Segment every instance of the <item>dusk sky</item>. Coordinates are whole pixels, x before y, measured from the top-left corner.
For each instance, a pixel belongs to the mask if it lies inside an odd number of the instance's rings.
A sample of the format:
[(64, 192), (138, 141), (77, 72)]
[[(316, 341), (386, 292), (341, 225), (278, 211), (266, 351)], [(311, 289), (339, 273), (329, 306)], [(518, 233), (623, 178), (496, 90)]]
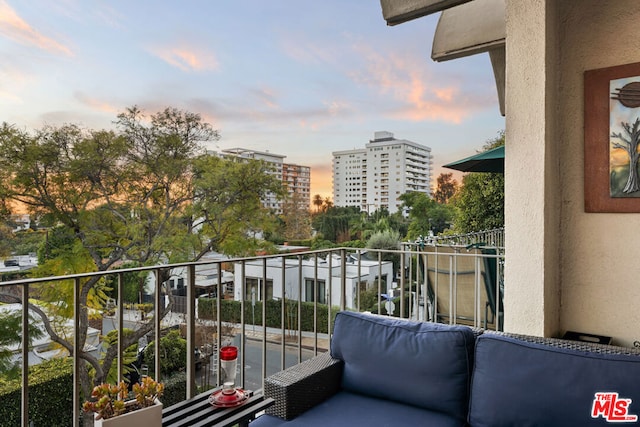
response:
[(378, 0), (304, 0), (162, 1), (0, 0), (0, 120), (28, 130), (70, 122), (94, 129), (111, 128), (118, 113), (135, 104), (150, 114), (169, 106), (201, 114), (222, 136), (214, 150), (239, 147), (287, 155), (285, 161), (312, 167), (311, 193), (331, 196), (331, 151), (363, 148), (377, 130), (392, 131), (397, 139), (406, 139), (432, 147), (435, 168), (434, 183), (444, 164), (473, 154), (505, 127), (500, 113), (488, 54), (436, 64), (429, 57), (438, 16), (427, 17), (393, 27), (386, 26)]

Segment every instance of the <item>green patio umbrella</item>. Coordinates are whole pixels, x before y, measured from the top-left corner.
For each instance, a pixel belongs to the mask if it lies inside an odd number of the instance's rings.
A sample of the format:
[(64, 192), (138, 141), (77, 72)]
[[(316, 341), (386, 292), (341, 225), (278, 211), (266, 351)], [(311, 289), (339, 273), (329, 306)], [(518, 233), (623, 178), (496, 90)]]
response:
[(464, 159), (452, 162), (443, 166), (443, 167), (464, 172), (487, 172), (504, 173), (504, 160), (505, 156), (504, 145), (469, 157)]

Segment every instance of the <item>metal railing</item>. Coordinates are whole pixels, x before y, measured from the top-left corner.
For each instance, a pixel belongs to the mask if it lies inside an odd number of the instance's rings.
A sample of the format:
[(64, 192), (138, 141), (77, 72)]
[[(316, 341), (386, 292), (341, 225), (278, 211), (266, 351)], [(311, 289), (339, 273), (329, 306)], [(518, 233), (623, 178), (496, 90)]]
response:
[(475, 232), (456, 235), (441, 235), (428, 238), (432, 244), (466, 245), (479, 244), (486, 246), (501, 248), (504, 248), (504, 237), (505, 229), (503, 227), (494, 229)]
[[(332, 320), (337, 310), (369, 311), (422, 321), (434, 321), (500, 329), (502, 314), (502, 269), (504, 255), (493, 248), (405, 244), (399, 251), (344, 248), (267, 256), (152, 266), (64, 276), (28, 279), (0, 282), (0, 302), (22, 304), (29, 300), (30, 310), (22, 310), (22, 343), (17, 356), (22, 362), (22, 426), (29, 426), (29, 388), (28, 363), (30, 354), (29, 311), (45, 315), (47, 309), (28, 298), (37, 298), (45, 286), (72, 287), (73, 301), (55, 302), (73, 307), (73, 313), (65, 321), (71, 322), (72, 334), (66, 345), (59, 344), (73, 359), (73, 419), (76, 426), (81, 420), (81, 374), (92, 351), (87, 345), (88, 328), (80, 328), (87, 309), (113, 326), (118, 336), (115, 363), (118, 379), (124, 376), (125, 327), (141, 333), (139, 343), (153, 341), (155, 359), (148, 372), (161, 380), (160, 337), (167, 328), (181, 325), (186, 342), (186, 399), (205, 388), (220, 385), (220, 365), (214, 353), (226, 343), (239, 346), (239, 385), (260, 389), (266, 376), (327, 350), (332, 328)], [(147, 284), (153, 296), (153, 310), (146, 314), (127, 311), (123, 299), (126, 282), (130, 275), (147, 274)], [(80, 306), (84, 283), (96, 277), (100, 278), (99, 284), (114, 283), (118, 296), (103, 308)], [(216, 331), (205, 343), (195, 332), (206, 327)], [(204, 362), (210, 378), (198, 377), (196, 367)], [(223, 283), (224, 271), (234, 273), (233, 283)], [(204, 308), (207, 298), (214, 311), (205, 316)], [(240, 306), (235, 315), (230, 315), (228, 304)], [(49, 309), (48, 316), (63, 316)], [(204, 269), (209, 272), (207, 277), (197, 274)], [(212, 268), (217, 278), (211, 283)], [(182, 282), (182, 287), (170, 286)], [(176, 305), (176, 296), (182, 300)]]

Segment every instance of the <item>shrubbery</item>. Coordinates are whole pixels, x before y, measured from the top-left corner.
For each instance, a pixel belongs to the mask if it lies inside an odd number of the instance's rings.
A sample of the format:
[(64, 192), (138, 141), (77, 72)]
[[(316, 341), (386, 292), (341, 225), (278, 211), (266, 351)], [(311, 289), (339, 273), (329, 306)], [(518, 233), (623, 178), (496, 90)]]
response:
[[(73, 391), (73, 360), (69, 358), (61, 358), (48, 361), (29, 367), (29, 408), (30, 420), (35, 426), (62, 427), (73, 425), (73, 405), (72, 401)], [(16, 379), (11, 381), (0, 381), (0, 425), (16, 426), (21, 424), (21, 381)]]
[[(230, 300), (221, 300), (221, 321), (232, 323), (240, 323), (241, 302)], [(282, 302), (277, 300), (267, 300), (267, 306), (266, 327), (281, 328)], [(216, 311), (217, 299), (202, 298), (198, 299), (198, 318), (215, 320), (217, 315)], [(314, 302), (301, 302), (302, 331), (314, 331)], [(285, 300), (285, 327), (289, 329), (297, 329), (298, 321), (297, 316), (298, 312), (297, 301), (291, 300)], [(328, 306), (324, 304), (317, 304), (317, 327), (319, 333), (327, 333), (328, 317)], [(255, 308), (255, 317), (256, 325), (262, 325), (262, 301), (256, 301)], [(254, 309), (251, 304), (245, 304), (245, 322), (251, 323), (254, 316)], [(335, 307), (331, 307), (331, 320), (332, 324), (339, 309)]]

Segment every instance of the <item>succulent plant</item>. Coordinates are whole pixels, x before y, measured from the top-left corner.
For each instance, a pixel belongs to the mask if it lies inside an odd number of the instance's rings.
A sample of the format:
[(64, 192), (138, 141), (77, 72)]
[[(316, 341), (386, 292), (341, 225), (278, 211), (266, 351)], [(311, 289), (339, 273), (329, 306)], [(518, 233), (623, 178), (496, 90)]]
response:
[(116, 385), (104, 383), (94, 387), (91, 396), (92, 400), (84, 402), (83, 407), (84, 412), (95, 412), (97, 415), (96, 419), (108, 419), (135, 410), (151, 406), (155, 403), (156, 399), (163, 395), (164, 385), (148, 377), (143, 377), (140, 384), (137, 383), (132, 386), (135, 399), (128, 399), (129, 395), (127, 384), (123, 381)]

